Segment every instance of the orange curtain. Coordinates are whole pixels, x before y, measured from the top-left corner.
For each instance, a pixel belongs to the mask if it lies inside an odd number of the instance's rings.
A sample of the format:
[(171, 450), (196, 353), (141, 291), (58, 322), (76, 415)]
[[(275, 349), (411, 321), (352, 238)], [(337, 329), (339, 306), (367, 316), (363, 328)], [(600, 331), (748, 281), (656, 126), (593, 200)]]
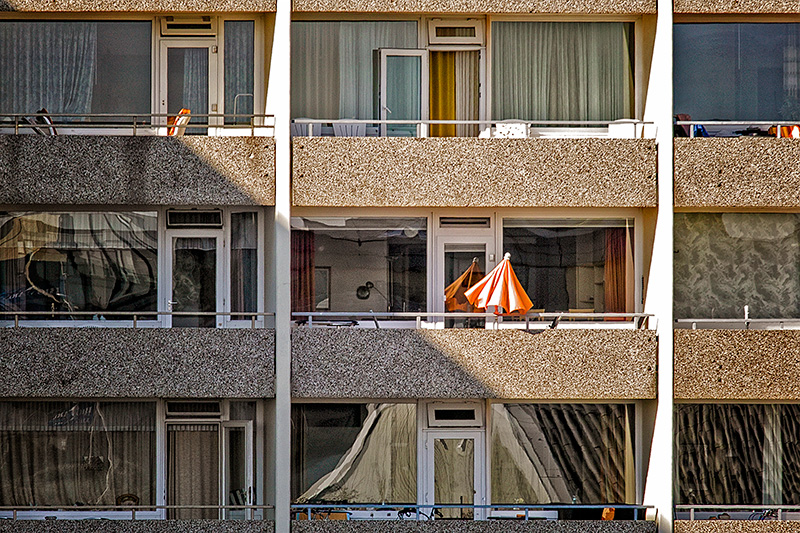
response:
[(625, 228), (607, 228), (605, 232), (605, 265), (604, 272), (605, 312), (611, 312), (622, 313), (626, 312), (627, 295), (626, 290), (627, 237)]
[(314, 289), (315, 245), (314, 233), (308, 231), (292, 231), (291, 235), (292, 251), (292, 312), (314, 312)]
[[(456, 52), (430, 52), (430, 120), (456, 120), (456, 77), (455, 66)], [(432, 137), (453, 137), (456, 133), (456, 124), (446, 124), (444, 125), (431, 125), (429, 135)]]

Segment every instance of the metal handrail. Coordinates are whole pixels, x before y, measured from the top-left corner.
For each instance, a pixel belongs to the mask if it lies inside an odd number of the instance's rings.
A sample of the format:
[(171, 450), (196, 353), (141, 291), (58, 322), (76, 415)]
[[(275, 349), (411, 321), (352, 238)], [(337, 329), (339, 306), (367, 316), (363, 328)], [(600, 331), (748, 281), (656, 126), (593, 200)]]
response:
[(530, 329), (530, 321), (550, 321), (549, 329), (556, 329), (562, 320), (585, 319), (589, 320), (608, 319), (629, 319), (637, 329), (645, 329), (648, 319), (655, 315), (647, 313), (580, 313), (558, 312), (530, 312), (526, 314), (505, 314), (458, 312), (371, 312), (293, 312), (292, 316), (297, 318), (306, 319), (307, 327), (313, 327), (314, 319), (353, 319), (376, 320), (380, 318), (395, 319), (414, 319), (416, 323), (416, 329), (422, 329), (422, 318), (445, 319), (462, 318), (494, 320), (496, 324), (501, 319), (525, 319), (525, 330)]
[[(654, 122), (635, 119), (603, 120), (592, 121), (582, 120), (520, 120), (516, 119), (498, 120), (461, 120), (417, 119), (330, 119), (308, 118), (296, 118), (291, 121), (295, 124), (307, 126), (306, 136), (314, 137), (314, 125), (330, 124), (334, 125), (341, 124), (386, 125), (412, 125), (417, 126), (417, 136), (423, 138), (428, 137), (428, 127), (434, 125), (476, 125), (481, 126), (490, 125), (521, 125), (532, 128), (536, 127), (573, 126), (578, 127), (593, 126), (606, 128), (611, 125), (653, 126)], [(645, 130), (641, 129), (640, 136), (644, 137)]]
[[(145, 317), (176, 316), (239, 316), (248, 317), (251, 323), (251, 329), (256, 329), (256, 317), (274, 317), (275, 313), (269, 312), (198, 311), (0, 311), (0, 317), (13, 315), (14, 327), (18, 329), (21, 320), (28, 316), (39, 316), (46, 317), (65, 316), (114, 317), (131, 318), (132, 326), (136, 330), (139, 321), (156, 322)], [(91, 324), (101, 324), (105, 322), (111, 322), (116, 326), (119, 322), (96, 319), (86, 320)]]
[[(759, 326), (768, 326), (772, 325), (777, 326), (783, 330), (785, 325), (793, 329), (800, 329), (800, 318), (747, 318), (696, 318), (674, 319), (675, 325), (691, 325), (691, 329), (697, 329), (698, 324), (702, 325), (706, 324), (711, 326), (715, 325), (724, 326), (742, 325), (744, 329), (750, 329), (750, 325)], [(698, 329), (713, 329), (713, 327), (709, 328), (701, 328)]]
[(512, 124), (558, 126), (587, 126), (591, 125), (604, 126), (615, 124), (633, 124), (654, 125), (653, 121), (643, 121), (635, 119), (623, 119), (615, 121), (579, 121), (557, 120), (520, 120), (516, 119), (498, 120), (455, 120), (411, 119), (404, 120), (398, 119), (326, 119), (296, 118), (291, 121), (297, 124), (319, 124), (323, 123), (340, 124), (398, 124), (457, 125)]
[(745, 512), (776, 511), (778, 520), (783, 520), (782, 512), (796, 511), (800, 512), (800, 505), (772, 504), (753, 505), (735, 504), (728, 505), (726, 504), (709, 504), (705, 505), (691, 504), (676, 504), (674, 507), (675, 511), (689, 511), (690, 515), (689, 520), (696, 520), (695, 512), (704, 510), (713, 511), (741, 511)]
[[(20, 113), (15, 114), (0, 114), (0, 129), (13, 126), (15, 135), (20, 134), (20, 130), (29, 130), (55, 128), (85, 129), (123, 129), (132, 128), (132, 135), (136, 136), (140, 128), (148, 129), (157, 128), (170, 128), (176, 126), (166, 123), (168, 118), (175, 118), (175, 113), (78, 113), (74, 114), (60, 113)], [(237, 113), (225, 114), (191, 113), (183, 116), (191, 118), (207, 118), (206, 123), (195, 123), (187, 124), (184, 128), (193, 129), (203, 129), (207, 131), (211, 129), (249, 129), (253, 137), (257, 128), (271, 128), (274, 132), (275, 124), (274, 115), (260, 114), (245, 114)], [(63, 121), (53, 121), (54, 118), (89, 119), (116, 119), (120, 122)], [(238, 118), (247, 119), (248, 123), (241, 123), (225, 124), (227, 118)], [(52, 123), (39, 122), (32, 124), (26, 121), (32, 118), (48, 118)], [(152, 119), (166, 119), (162, 121), (156, 121)]]
[(94, 505), (88, 504), (84, 506), (33, 505), (29, 506), (0, 506), (0, 512), (11, 511), (13, 520), (18, 520), (18, 513), (24, 513), (40, 511), (83, 512), (106, 511), (131, 512), (131, 520), (136, 520), (136, 513), (144, 511), (173, 510), (241, 510), (250, 511), (250, 519), (254, 519), (256, 510), (269, 510), (274, 509), (274, 505), (195, 505), (191, 504), (179, 505)]
[(733, 121), (711, 120), (703, 121), (691, 120), (687, 121), (679, 120), (673, 123), (679, 126), (691, 126), (689, 129), (689, 138), (696, 138), (694, 125), (711, 126), (761, 126), (776, 127), (776, 137), (781, 139), (781, 126), (795, 126), (799, 124), (798, 121)]
[(324, 504), (307, 503), (303, 504), (292, 504), (291, 509), (294, 513), (306, 511), (308, 517), (312, 516), (313, 511), (322, 512), (345, 512), (357, 510), (414, 511), (416, 520), (423, 520), (428, 518), (422, 512), (429, 509), (431, 515), (437, 510), (446, 509), (499, 510), (513, 510), (524, 511), (524, 520), (529, 520), (531, 511), (564, 510), (589, 510), (594, 509), (599, 510), (607, 508), (634, 510), (634, 520), (641, 511), (645, 512), (656, 507), (652, 505), (626, 504), (609, 503), (605, 504), (388, 504), (384, 503), (364, 504)]

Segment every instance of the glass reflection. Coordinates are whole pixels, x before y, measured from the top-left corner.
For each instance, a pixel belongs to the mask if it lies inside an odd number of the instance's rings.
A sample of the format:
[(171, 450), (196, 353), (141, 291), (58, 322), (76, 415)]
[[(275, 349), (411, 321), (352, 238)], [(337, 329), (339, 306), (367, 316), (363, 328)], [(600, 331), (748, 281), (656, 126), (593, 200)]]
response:
[(95, 316), (61, 315), (27, 317), (47, 320), (70, 319), (121, 319), (112, 315), (104, 315), (103, 311), (155, 311), (157, 300), (157, 214), (153, 212), (31, 212), (27, 213), (0, 213), (0, 309), (7, 311), (54, 311), (59, 312), (86, 311), (97, 312)]
[[(470, 505), (474, 503), (475, 484), (474, 458), (474, 439), (466, 438), (435, 438), (434, 443), (434, 504), (451, 504)], [(439, 510), (444, 519), (473, 519), (474, 515), (473, 509), (467, 508), (447, 508)]]
[(584, 504), (635, 503), (633, 406), (617, 404), (495, 404), (493, 408), (491, 435), (492, 441), (491, 465), (492, 489), (492, 501), (497, 504), (578, 503)]
[(412, 404), (302, 404), (292, 406), (293, 429), (292, 452), (293, 459), (292, 496), (295, 503), (315, 502), (322, 503), (374, 503), (378, 502), (411, 504), (416, 502), (417, 465), (416, 454), (416, 406)]
[[(178, 312), (197, 311), (206, 313), (215, 311), (216, 307), (217, 291), (216, 277), (217, 273), (217, 247), (215, 238), (180, 237), (174, 239), (173, 264), (172, 278), (173, 286), (172, 296), (173, 302), (173, 311)], [(174, 315), (171, 323), (175, 327), (214, 327), (217, 318), (213, 315), (193, 316), (184, 316)]]

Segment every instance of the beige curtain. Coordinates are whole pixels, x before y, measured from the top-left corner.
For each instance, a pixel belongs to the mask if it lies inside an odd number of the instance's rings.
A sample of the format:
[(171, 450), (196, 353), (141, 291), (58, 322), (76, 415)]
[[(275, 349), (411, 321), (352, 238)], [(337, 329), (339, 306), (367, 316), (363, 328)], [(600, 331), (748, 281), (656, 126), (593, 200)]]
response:
[[(167, 476), (168, 492), (168, 505), (219, 505), (219, 432), (217, 424), (170, 424), (168, 428), (168, 472)], [(168, 516), (173, 519), (217, 519), (220, 513), (215, 509), (178, 509), (169, 511)]]
[[(455, 80), (456, 84), (455, 99), (455, 120), (479, 120), (479, 51), (464, 51), (455, 53)], [(480, 128), (476, 125), (456, 125), (456, 137), (470, 137), (477, 136)]]

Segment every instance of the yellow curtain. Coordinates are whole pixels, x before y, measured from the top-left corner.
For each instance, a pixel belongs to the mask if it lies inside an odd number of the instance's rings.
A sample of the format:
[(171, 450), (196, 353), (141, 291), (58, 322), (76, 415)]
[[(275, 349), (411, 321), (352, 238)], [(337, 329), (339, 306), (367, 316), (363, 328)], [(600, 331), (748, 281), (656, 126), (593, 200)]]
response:
[[(430, 120), (456, 120), (456, 107), (455, 52), (430, 52)], [(444, 125), (431, 125), (429, 133), (431, 137), (451, 137), (456, 135), (456, 127), (453, 123)]]

